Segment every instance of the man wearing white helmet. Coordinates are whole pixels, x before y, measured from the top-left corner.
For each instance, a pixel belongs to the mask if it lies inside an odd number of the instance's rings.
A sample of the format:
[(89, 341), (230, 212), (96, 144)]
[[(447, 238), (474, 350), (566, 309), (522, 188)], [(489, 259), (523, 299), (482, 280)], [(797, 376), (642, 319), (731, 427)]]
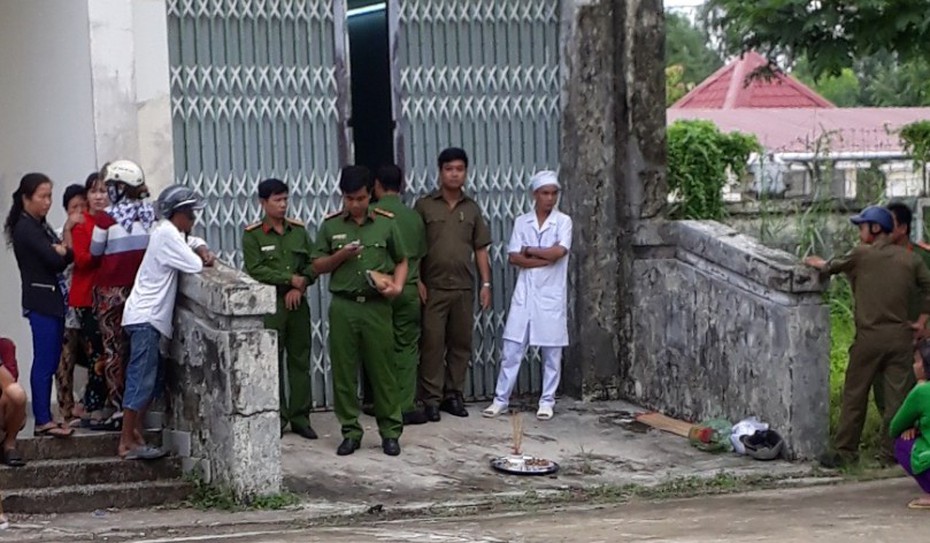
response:
[(215, 258), (203, 240), (189, 235), (196, 221), (196, 212), (204, 207), (203, 199), (189, 188), (179, 185), (171, 185), (161, 193), (157, 202), (158, 215), (162, 219), (154, 229), (122, 317), (122, 324), (130, 339), (131, 351), (126, 371), (126, 386), (123, 400), (124, 416), (118, 454), (125, 459), (151, 459), (164, 456), (164, 450), (146, 445), (142, 432), (142, 414), (155, 397), (160, 365), (159, 344), (161, 337), (171, 338), (174, 307), (179, 273), (199, 273), (203, 267), (212, 265)]
[(156, 221), (154, 207), (146, 200), (149, 195), (142, 170), (134, 161), (118, 160), (106, 164), (100, 173), (107, 189), (111, 205), (104, 211), (97, 214), (89, 252), (99, 264), (95, 280), (94, 302), (103, 344), (103, 352), (98, 362), (103, 368), (108, 391), (108, 408), (113, 413), (104, 424), (92, 426), (92, 429), (119, 430), (122, 424), (122, 403), (124, 387), (125, 355), (129, 348), (122, 331), (121, 322), (125, 302), (129, 295), (149, 241), (149, 235)]
[(542, 170), (531, 178), (531, 188), (535, 204), (535, 211), (516, 217), (508, 249), (509, 262), (520, 269), (503, 336), (502, 362), (494, 402), (481, 413), (487, 417), (495, 417), (507, 408), (527, 345), (540, 346), (544, 363), (543, 390), (538, 404), (537, 418), (548, 421), (553, 415), (556, 390), (560, 381), (562, 348), (568, 345), (567, 318), (567, 274), (573, 227), (571, 218), (556, 208), (560, 187), (556, 172)]

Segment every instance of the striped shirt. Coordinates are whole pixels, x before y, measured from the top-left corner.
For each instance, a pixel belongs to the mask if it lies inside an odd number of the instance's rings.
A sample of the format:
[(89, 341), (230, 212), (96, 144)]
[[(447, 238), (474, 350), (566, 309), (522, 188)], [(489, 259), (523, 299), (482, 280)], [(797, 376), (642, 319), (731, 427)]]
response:
[(130, 233), (110, 215), (105, 212), (98, 212), (94, 218), (95, 225), (93, 231), (90, 249), (91, 255), (100, 262), (96, 277), (96, 286), (105, 287), (132, 287), (148, 245), (150, 233), (140, 221), (133, 222)]

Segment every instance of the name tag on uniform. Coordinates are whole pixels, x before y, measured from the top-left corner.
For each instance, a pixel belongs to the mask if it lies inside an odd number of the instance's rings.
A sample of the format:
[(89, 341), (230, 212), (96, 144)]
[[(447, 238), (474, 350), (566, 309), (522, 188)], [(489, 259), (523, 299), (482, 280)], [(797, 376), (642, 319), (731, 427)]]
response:
[(347, 234), (343, 233), (341, 234), (335, 234), (331, 237), (333, 241), (339, 240), (343, 240), (347, 239)]
[(267, 252), (276, 250), (276, 246), (275, 245), (272, 245), (268, 246), (262, 246), (261, 249), (262, 252)]

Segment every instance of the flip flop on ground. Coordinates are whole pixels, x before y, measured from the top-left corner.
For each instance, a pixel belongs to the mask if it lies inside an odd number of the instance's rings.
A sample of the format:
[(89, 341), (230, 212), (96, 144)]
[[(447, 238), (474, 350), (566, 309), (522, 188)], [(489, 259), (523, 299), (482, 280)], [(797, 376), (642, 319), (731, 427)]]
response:
[(915, 499), (908, 503), (908, 508), (916, 510), (930, 510), (930, 498), (919, 498)]
[(2, 451), (2, 457), (0, 457), (0, 461), (4, 464), (8, 466), (15, 467), (21, 467), (27, 465), (23, 458), (18, 451), (14, 448), (11, 449), (6, 449)]
[(164, 457), (169, 453), (163, 449), (148, 445), (144, 445), (135, 448), (126, 453), (122, 458), (126, 460), (155, 460)]
[(64, 427), (57, 423), (49, 423), (40, 427), (36, 427), (34, 431), (34, 437), (40, 437), (49, 436), (59, 438), (69, 438), (73, 433), (73, 429), (69, 427)]
[(89, 429), (93, 431), (106, 431), (117, 432), (121, 431), (123, 414), (119, 412), (112, 415), (112, 416), (103, 421), (95, 420), (91, 420)]

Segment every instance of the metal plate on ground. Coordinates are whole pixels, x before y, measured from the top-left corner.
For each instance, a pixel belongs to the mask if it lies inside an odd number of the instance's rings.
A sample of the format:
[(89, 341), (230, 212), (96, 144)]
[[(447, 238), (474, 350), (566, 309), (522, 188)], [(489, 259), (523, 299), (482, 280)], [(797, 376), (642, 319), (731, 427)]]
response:
[(531, 475), (547, 475), (556, 473), (559, 469), (559, 465), (555, 462), (549, 460), (526, 455), (510, 455), (495, 458), (491, 460), (491, 467), (497, 471), (507, 474), (528, 476)]

